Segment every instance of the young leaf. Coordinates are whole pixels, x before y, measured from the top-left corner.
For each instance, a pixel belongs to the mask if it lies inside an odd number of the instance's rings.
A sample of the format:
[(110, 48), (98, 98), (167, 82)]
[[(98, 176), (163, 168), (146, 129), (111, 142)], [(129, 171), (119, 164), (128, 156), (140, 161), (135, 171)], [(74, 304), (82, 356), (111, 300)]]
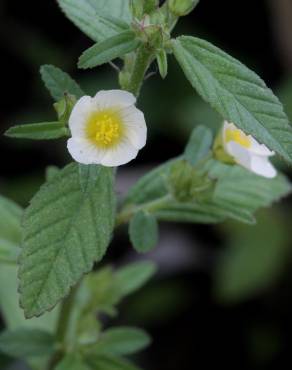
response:
[(102, 355), (104, 356), (93, 355), (93, 356), (87, 359), (87, 363), (89, 364), (92, 369), (97, 370), (141, 370), (138, 368), (128, 361), (114, 356), (110, 356)]
[(43, 65), (40, 70), (41, 76), (44, 83), (53, 98), (57, 101), (61, 100), (65, 96), (63, 95), (67, 93), (79, 98), (85, 95), (85, 94), (79, 86), (68, 74), (64, 72), (60, 69), (52, 65)]
[(152, 277), (156, 270), (155, 264), (149, 261), (143, 261), (134, 263), (121, 268), (115, 271), (109, 266), (99, 269), (98, 272), (92, 273), (85, 277), (81, 288), (88, 299), (84, 301), (84, 308), (85, 314), (89, 312), (96, 312), (96, 311), (105, 313), (108, 315), (112, 315), (116, 313), (116, 306), (123, 298), (139, 289)]
[(24, 328), (15, 330), (2, 332), (0, 336), (0, 351), (3, 353), (12, 357), (20, 358), (24, 358), (36, 356), (40, 356), (52, 354), (54, 350), (54, 339), (53, 335), (47, 332), (41, 330), (35, 329), (25, 329)]
[(192, 37), (182, 36), (172, 42), (174, 54), (189, 81), (202, 97), (205, 100), (227, 120), (234, 123), (246, 133), (254, 136), (257, 140), (284, 157), (287, 161), (292, 162), (292, 129), (284, 112), (281, 104), (272, 92), (258, 76), (238, 61), (211, 44), (203, 40)]
[(150, 261), (144, 261), (142, 262), (136, 262), (126, 266), (118, 270), (115, 275), (117, 284), (119, 287), (119, 294), (123, 297), (133, 293), (139, 289), (149, 281), (152, 276), (156, 273), (157, 269), (156, 265)]
[(129, 7), (129, 2), (124, 0), (57, 0), (59, 5), (65, 14), (78, 28), (95, 41), (99, 42), (105, 39), (120, 33), (127, 29), (131, 19)]
[(166, 52), (163, 50), (162, 50), (157, 53), (157, 60), (159, 71), (160, 74), (163, 79), (165, 79), (167, 75), (168, 71), (168, 61)]
[(147, 347), (150, 343), (150, 338), (148, 334), (144, 331), (140, 329), (128, 327), (118, 327), (109, 329), (102, 333), (101, 336), (96, 343), (88, 348), (91, 353), (115, 355), (119, 356), (130, 355), (140, 351)]
[(8, 129), (5, 133), (6, 136), (13, 138), (25, 139), (40, 140), (45, 140), (61, 138), (61, 137), (68, 136), (69, 131), (64, 125), (58, 122), (47, 122), (43, 123), (29, 124), (14, 126)]
[(134, 215), (130, 222), (129, 231), (130, 239), (133, 245), (137, 252), (141, 253), (145, 253), (151, 250), (157, 245), (158, 241), (158, 233), (159, 235), (158, 225), (157, 221), (153, 215), (140, 211)]
[(54, 369), (55, 370), (92, 370), (92, 368), (88, 367), (81, 357), (78, 353), (68, 353), (58, 364)]
[(189, 163), (194, 166), (199, 162), (206, 157), (212, 146), (213, 136), (211, 130), (203, 126), (197, 126), (193, 131), (190, 139), (185, 149), (184, 156)]
[(108, 246), (114, 226), (115, 206), (115, 198), (113, 188), (113, 170), (102, 166), (94, 187), (89, 191), (85, 192), (81, 189), (78, 165), (73, 163), (62, 170), (42, 187), (32, 200), (30, 205), (25, 212), (23, 223), (23, 247), (20, 259), (20, 269), (19, 273), (20, 283), (21, 304), (28, 318), (39, 315), (52, 308), (69, 292), (71, 286), (77, 283), (82, 275), (91, 270), (94, 262), (101, 260)]
[(84, 52), (79, 59), (78, 67), (83, 69), (92, 68), (101, 65), (110, 61), (133, 51), (139, 47), (140, 41), (136, 38), (136, 34), (131, 30), (127, 30), (104, 40), (96, 44)]

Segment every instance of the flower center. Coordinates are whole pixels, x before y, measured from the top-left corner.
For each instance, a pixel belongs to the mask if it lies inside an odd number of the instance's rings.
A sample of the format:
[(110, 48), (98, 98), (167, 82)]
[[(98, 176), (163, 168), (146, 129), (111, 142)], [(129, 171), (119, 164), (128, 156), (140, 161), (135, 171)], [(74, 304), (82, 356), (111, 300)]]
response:
[(117, 144), (120, 140), (123, 135), (123, 122), (120, 114), (113, 110), (108, 109), (98, 112), (94, 112), (89, 118), (86, 129), (87, 136), (96, 146), (104, 148), (108, 148), (113, 146)]
[(225, 132), (225, 138), (226, 142), (228, 142), (233, 141), (246, 148), (250, 148), (251, 144), (251, 140), (250, 139), (245, 133), (238, 129), (234, 129), (228, 128)]

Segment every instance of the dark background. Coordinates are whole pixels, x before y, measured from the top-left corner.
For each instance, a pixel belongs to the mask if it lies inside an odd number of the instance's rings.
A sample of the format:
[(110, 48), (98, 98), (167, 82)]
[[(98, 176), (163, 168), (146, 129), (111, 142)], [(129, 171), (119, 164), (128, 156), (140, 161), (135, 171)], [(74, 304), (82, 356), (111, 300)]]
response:
[[(185, 225), (162, 225), (160, 245), (148, 256), (159, 262), (160, 271), (156, 279), (145, 288), (123, 304), (117, 323), (139, 325), (148, 329), (154, 339), (153, 345), (136, 360), (148, 370), (182, 370), (220, 366), (244, 369), (273, 369), (291, 365), (291, 315), (292, 303), (291, 244), (290, 227), (292, 212), (289, 198), (271, 211), (259, 212), (259, 225), (254, 227), (231, 224), (217, 226)], [(0, 0), (1, 95), (0, 124), (1, 133), (13, 124), (40, 122), (55, 118), (51, 100), (39, 77), (39, 67), (43, 64), (55, 64), (73, 75), (90, 94), (100, 89), (117, 87), (115, 72), (108, 66), (89, 72), (81, 72), (76, 69), (76, 60), (92, 42), (64, 17), (54, 0), (33, 0), (13, 2), (8, 0)], [(175, 33), (187, 33), (206, 38), (238, 58), (257, 72), (281, 97), (289, 114), (292, 110), (292, 88), (289, 77), (292, 65), (292, 8), (290, 0), (220, 1), (202, 0), (193, 14), (180, 21)], [(180, 153), (192, 128), (199, 123), (207, 124), (215, 130), (219, 128), (220, 119), (196, 96), (171, 58), (169, 77), (162, 83), (158, 75), (147, 81), (139, 103), (145, 112), (150, 133), (147, 147), (140, 153), (139, 158), (119, 171), (119, 192), (124, 192), (128, 185), (146, 169)], [(0, 191), (25, 206), (30, 198), (44, 180), (45, 167), (52, 164), (62, 166), (70, 161), (63, 142), (38, 142), (14, 141), (0, 136)], [(107, 256), (108, 261), (119, 263), (137, 258), (132, 251), (125, 231), (120, 230)], [(238, 262), (233, 255), (242, 234), (250, 253)], [(266, 246), (280, 229), (280, 237), (276, 240), (272, 252)], [(232, 266), (230, 274), (226, 274), (226, 260)], [(274, 253), (273, 261), (265, 261), (268, 253)], [(289, 176), (289, 170), (282, 165), (284, 169)]]

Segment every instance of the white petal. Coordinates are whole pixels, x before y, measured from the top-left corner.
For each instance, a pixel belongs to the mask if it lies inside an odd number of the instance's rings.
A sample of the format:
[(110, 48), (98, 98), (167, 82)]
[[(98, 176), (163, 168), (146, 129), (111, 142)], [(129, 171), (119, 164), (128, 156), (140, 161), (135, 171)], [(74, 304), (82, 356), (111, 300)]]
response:
[[(274, 152), (269, 150), (264, 144), (260, 144), (257, 140), (250, 135), (247, 135), (251, 142), (251, 147), (249, 148), (248, 149), (253, 153), (257, 155), (264, 156), (272, 156), (275, 154)], [(235, 130), (238, 129), (233, 123), (229, 123), (228, 121), (224, 121), (223, 130), (223, 140), (224, 146), (226, 146), (225, 137), (226, 137), (225, 133), (227, 129)], [(243, 132), (243, 131), (239, 129), (239, 130)]]
[(145, 120), (144, 114), (134, 106), (131, 106), (121, 110), (121, 116), (124, 124), (126, 128), (125, 133), (126, 136), (134, 147), (137, 149), (141, 149), (145, 146), (147, 138), (147, 128)]
[(88, 140), (80, 138), (70, 138), (67, 143), (67, 147), (69, 152), (75, 161), (76, 161), (83, 164), (100, 164), (105, 154), (103, 150), (101, 150), (96, 147), (91, 143)]
[(229, 123), (229, 122), (225, 120), (224, 122), (223, 129), (224, 133), (227, 129), (231, 129), (234, 130), (238, 128), (232, 123)]
[(243, 147), (239, 144), (233, 141), (231, 141), (226, 144), (226, 147), (228, 154), (232, 156), (236, 162), (237, 163), (246, 168), (250, 170), (250, 166), (251, 156), (249, 150)]
[(267, 178), (274, 178), (277, 174), (277, 172), (273, 165), (272, 165), (267, 157), (253, 155), (251, 158), (251, 171), (257, 174)]
[(262, 156), (254, 154), (247, 149), (234, 142), (231, 142), (227, 144), (230, 153), (238, 164), (242, 166), (252, 172), (263, 177), (272, 178), (276, 176), (277, 172), (273, 165), (270, 162), (267, 156)]
[(127, 163), (137, 157), (138, 151), (131, 143), (129, 140), (125, 139), (123, 141), (113, 148), (109, 149), (107, 149), (106, 153), (102, 159), (101, 164), (105, 166), (112, 167), (122, 165)]
[(76, 104), (73, 109), (69, 119), (69, 125), (72, 136), (85, 138), (85, 132), (84, 128), (88, 119), (90, 115), (94, 109), (94, 103), (93, 99), (89, 96), (83, 96)]
[(134, 95), (126, 91), (122, 90), (101, 90), (95, 95), (94, 99), (96, 106), (100, 108), (101, 109), (113, 107), (127, 107), (135, 104), (136, 103), (136, 99)]
[(271, 151), (263, 144), (258, 143), (258, 141), (252, 137), (250, 135), (251, 142), (251, 146), (249, 149), (255, 154), (262, 156), (273, 156), (275, 153)]

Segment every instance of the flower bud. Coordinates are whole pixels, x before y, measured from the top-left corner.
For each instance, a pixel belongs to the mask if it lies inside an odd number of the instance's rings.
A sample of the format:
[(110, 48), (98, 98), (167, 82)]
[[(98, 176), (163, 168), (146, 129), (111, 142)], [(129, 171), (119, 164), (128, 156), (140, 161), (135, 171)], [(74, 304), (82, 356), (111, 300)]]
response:
[(54, 104), (54, 107), (60, 122), (67, 123), (71, 114), (73, 108), (76, 103), (77, 100), (75, 96), (71, 95), (72, 94), (65, 93), (63, 98)]
[(199, 1), (200, 0), (169, 0), (169, 8), (173, 14), (180, 17), (180, 16), (184, 16), (188, 14), (198, 5)]
[(131, 0), (130, 5), (131, 11), (134, 17), (138, 19), (140, 19), (146, 14), (150, 14), (155, 10), (157, 9), (159, 5), (159, 1), (157, 0)]

